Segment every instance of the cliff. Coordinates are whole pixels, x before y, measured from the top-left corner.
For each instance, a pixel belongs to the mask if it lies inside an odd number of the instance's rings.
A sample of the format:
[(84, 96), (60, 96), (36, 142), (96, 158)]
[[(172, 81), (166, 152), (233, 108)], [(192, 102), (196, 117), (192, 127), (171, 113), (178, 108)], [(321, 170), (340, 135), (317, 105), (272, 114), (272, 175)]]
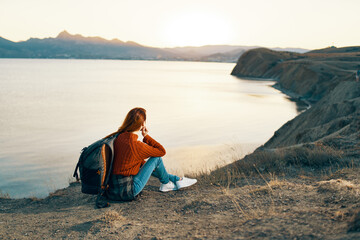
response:
[(312, 107), (284, 125), (279, 130), (275, 132), (274, 136), (263, 146), (267, 148), (271, 148), (294, 145), (304, 143), (320, 142), (327, 145), (337, 148), (344, 149), (348, 155), (360, 157), (359, 147), (360, 139), (360, 83), (348, 81), (344, 81), (327, 94), (318, 102)]
[(270, 78), (278, 81), (275, 85), (313, 103), (312, 107), (281, 127), (263, 147), (268, 148), (275, 148), (307, 143), (325, 144), (337, 148), (342, 149), (350, 156), (360, 157), (359, 147), (360, 139), (360, 82), (355, 82), (355, 72), (360, 66), (360, 48), (353, 47), (342, 49), (331, 49), (317, 50), (303, 54), (284, 52), (276, 52), (266, 49), (257, 49), (248, 51), (241, 56), (231, 74), (240, 77)]
[(270, 78), (276, 80), (279, 87), (288, 90), (301, 96), (310, 101), (316, 102), (322, 98), (324, 94), (334, 88), (340, 81), (354, 80), (354, 73), (360, 66), (360, 52), (335, 53), (331, 54), (327, 53), (317, 53), (318, 50), (302, 54), (291, 52), (277, 52), (267, 49), (261, 48), (248, 51), (241, 56), (231, 74), (236, 76), (243, 77)]

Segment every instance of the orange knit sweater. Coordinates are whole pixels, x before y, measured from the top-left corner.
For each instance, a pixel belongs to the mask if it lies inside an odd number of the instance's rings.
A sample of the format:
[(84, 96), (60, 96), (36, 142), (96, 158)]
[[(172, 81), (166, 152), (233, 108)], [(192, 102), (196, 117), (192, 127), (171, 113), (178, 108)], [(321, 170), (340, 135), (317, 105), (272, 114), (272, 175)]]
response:
[(113, 174), (126, 176), (135, 175), (138, 173), (140, 168), (145, 162), (144, 160), (150, 157), (160, 157), (165, 156), (166, 152), (163, 146), (148, 135), (143, 138), (143, 142), (137, 140), (139, 135), (132, 133), (128, 132), (124, 132), (117, 137), (114, 142), (114, 153)]

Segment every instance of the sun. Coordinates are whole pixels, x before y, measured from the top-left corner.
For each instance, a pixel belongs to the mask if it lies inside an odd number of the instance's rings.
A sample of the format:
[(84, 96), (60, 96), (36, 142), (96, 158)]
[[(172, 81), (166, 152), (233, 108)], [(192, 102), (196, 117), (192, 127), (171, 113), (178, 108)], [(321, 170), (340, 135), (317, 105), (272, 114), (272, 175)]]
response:
[(165, 28), (164, 33), (164, 40), (166, 45), (177, 46), (195, 46), (210, 45), (227, 44), (230, 39), (230, 24), (226, 22), (225, 18), (213, 14), (209, 14), (201, 12), (194, 12), (192, 13), (187, 13), (181, 14), (168, 21)]

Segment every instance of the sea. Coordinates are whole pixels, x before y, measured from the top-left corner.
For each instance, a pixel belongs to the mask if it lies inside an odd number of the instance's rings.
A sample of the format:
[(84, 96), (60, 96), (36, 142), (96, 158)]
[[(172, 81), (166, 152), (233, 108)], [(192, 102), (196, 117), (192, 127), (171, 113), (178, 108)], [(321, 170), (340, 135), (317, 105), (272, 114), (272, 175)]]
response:
[(166, 167), (170, 173), (184, 175), (196, 172), (208, 172), (215, 168), (238, 160), (266, 142), (280, 126), (300, 113), (296, 104), (283, 93), (272, 87), (274, 81), (257, 79), (243, 79), (229, 75), (236, 63), (185, 62), (181, 61), (143, 61), (109, 60), (45, 59), (0, 59), (0, 195), (9, 194), (12, 198), (35, 197), (42, 198), (57, 189), (67, 187), (74, 179), (72, 175), (82, 148), (118, 129), (129, 110), (135, 107), (144, 107), (147, 111), (147, 125), (150, 135), (164, 146), (168, 153), (163, 158)]

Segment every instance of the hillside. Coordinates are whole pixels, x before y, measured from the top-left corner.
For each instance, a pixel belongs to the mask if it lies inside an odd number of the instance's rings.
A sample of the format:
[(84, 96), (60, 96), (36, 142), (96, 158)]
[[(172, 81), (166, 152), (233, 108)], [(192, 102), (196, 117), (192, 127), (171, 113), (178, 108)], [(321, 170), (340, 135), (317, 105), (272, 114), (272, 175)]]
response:
[(356, 69), (360, 67), (360, 52), (334, 53), (335, 54), (321, 53), (315, 53), (311, 52), (302, 54), (291, 52), (277, 52), (267, 49), (261, 49), (249, 50), (241, 56), (231, 74), (240, 77), (250, 77), (271, 78), (277, 80), (278, 86), (286, 90), (293, 92), (306, 99), (315, 102), (319, 100), (328, 92), (336, 86), (339, 82), (344, 81), (353, 80)]
[(355, 71), (360, 68), (360, 48), (355, 46), (350, 48), (338, 49), (334, 52), (330, 49), (318, 50), (303, 54), (284, 52), (276, 52), (266, 49), (257, 49), (248, 51), (241, 56), (231, 74), (240, 77), (255, 77), (275, 79), (277, 82), (275, 86), (302, 99), (311, 101), (313, 106), (280, 128), (268, 142), (264, 144), (264, 148), (272, 148), (288, 146), (299, 144), (320, 142), (341, 149), (345, 149), (348, 154), (356, 157), (360, 157), (359, 147), (360, 141), (360, 82), (355, 82)]
[(288, 122), (276, 132), (272, 138), (263, 146), (266, 148), (271, 148), (313, 142), (321, 143), (344, 150), (350, 156), (360, 158), (360, 88), (359, 83), (351, 81), (344, 81), (337, 85), (333, 90), (329, 92), (311, 108), (294, 119)]

